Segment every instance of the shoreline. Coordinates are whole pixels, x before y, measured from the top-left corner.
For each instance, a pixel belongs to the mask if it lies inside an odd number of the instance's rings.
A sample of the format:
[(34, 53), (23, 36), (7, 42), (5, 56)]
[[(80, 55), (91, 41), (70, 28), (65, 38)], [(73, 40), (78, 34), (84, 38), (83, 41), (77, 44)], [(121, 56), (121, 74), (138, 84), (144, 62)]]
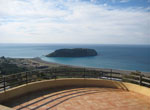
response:
[[(15, 65), (19, 68), (24, 68), (29, 71), (31, 71), (35, 69), (39, 69), (54, 68), (60, 68), (58, 67), (68, 68), (81, 69), (94, 70), (107, 72), (111, 72), (111, 71), (115, 73), (128, 74), (132, 73), (133, 72), (138, 72), (135, 70), (122, 70), (118, 69), (104, 68), (93, 67), (79, 66), (67, 64), (63, 64), (52, 62), (47, 61), (43, 60), (39, 57), (29, 58), (18, 58), (2, 57), (4, 58), (0, 57), (0, 63), (4, 62), (6, 60), (8, 63), (9, 61), (9, 64)], [(138, 71), (142, 74), (148, 76), (146, 75), (150, 76), (150, 72), (148, 72)], [(10, 68), (4, 68), (8, 70)], [(10, 74), (9, 71), (8, 74)]]
[[(34, 57), (36, 58), (32, 58), (30, 59), (39, 63), (45, 64), (51, 66), (59, 67), (60, 66), (70, 67), (75, 68), (81, 68), (92, 69), (104, 71), (109, 71), (109, 73), (112, 69), (112, 72), (117, 72), (125, 74), (128, 74), (132, 72), (136, 72), (136, 70), (122, 70), (118, 69), (104, 68), (89, 67), (83, 66), (78, 66), (66, 64), (62, 64), (53, 62), (50, 62), (43, 60), (39, 57)], [(150, 72), (146, 72), (140, 71), (142, 74), (146, 75), (150, 75)]]

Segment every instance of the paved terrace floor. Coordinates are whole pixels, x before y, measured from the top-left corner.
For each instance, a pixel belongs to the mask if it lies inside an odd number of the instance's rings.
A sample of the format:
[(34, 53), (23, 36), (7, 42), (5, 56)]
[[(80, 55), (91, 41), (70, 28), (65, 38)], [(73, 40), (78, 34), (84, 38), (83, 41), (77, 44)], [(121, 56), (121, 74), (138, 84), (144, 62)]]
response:
[(104, 88), (68, 88), (64, 89), (50, 90), (48, 90), (37, 92), (32, 93), (18, 98), (6, 103), (5, 105), (12, 107), (18, 110), (150, 110), (150, 97), (147, 97), (137, 93), (126, 91), (120, 89)]

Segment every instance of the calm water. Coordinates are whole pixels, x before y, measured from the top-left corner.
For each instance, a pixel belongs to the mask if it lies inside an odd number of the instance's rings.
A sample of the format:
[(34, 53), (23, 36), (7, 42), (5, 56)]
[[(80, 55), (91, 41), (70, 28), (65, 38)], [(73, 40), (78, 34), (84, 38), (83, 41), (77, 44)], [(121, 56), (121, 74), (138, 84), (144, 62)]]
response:
[[(58, 63), (75, 65), (80, 66), (96, 67), (107, 68), (117, 69), (128, 70), (136, 70), (150, 72), (150, 45), (80, 45), (62, 44), (0, 44), (0, 56), (3, 56), (17, 58), (27, 58), (40, 57), (44, 60), (52, 62), (56, 62)], [(98, 52), (98, 56), (93, 57), (73, 58), (49, 58), (43, 56), (51, 52), (52, 52), (57, 49), (61, 49), (59, 48), (90, 48), (94, 49)]]

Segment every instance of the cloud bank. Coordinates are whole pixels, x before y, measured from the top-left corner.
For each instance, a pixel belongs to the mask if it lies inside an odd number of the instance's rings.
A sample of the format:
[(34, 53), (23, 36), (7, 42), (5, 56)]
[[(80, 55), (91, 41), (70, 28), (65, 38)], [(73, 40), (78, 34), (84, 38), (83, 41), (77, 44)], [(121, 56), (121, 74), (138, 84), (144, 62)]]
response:
[[(150, 44), (150, 14), (149, 7), (134, 7), (118, 8), (114, 6), (109, 5), (106, 3), (100, 4), (96, 4), (97, 0), (86, 1), (74, 0), (56, 0), (58, 1), (52, 0), (1, 0), (0, 3), (0, 43), (81, 43), (104, 44)], [(129, 2), (129, 0), (120, 0), (120, 2)]]

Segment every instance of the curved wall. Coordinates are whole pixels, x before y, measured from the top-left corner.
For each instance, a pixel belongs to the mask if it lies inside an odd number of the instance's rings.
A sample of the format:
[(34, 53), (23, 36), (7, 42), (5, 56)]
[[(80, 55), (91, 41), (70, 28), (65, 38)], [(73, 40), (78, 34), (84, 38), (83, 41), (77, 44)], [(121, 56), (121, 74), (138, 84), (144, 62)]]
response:
[(40, 90), (47, 89), (51, 88), (51, 89), (55, 88), (64, 87), (103, 87), (114, 88), (118, 88), (129, 91), (132, 91), (143, 94), (143, 95), (150, 96), (150, 88), (148, 88), (141, 86), (129, 83), (114, 81), (110, 80), (96, 79), (73, 79), (69, 78), (71, 79), (65, 79), (49, 80), (45, 80), (31, 83), (22, 85), (11, 89), (9, 89), (4, 92), (0, 92), (0, 102), (3, 102), (9, 100), (9, 99), (17, 97), (27, 93), (34, 92)]

